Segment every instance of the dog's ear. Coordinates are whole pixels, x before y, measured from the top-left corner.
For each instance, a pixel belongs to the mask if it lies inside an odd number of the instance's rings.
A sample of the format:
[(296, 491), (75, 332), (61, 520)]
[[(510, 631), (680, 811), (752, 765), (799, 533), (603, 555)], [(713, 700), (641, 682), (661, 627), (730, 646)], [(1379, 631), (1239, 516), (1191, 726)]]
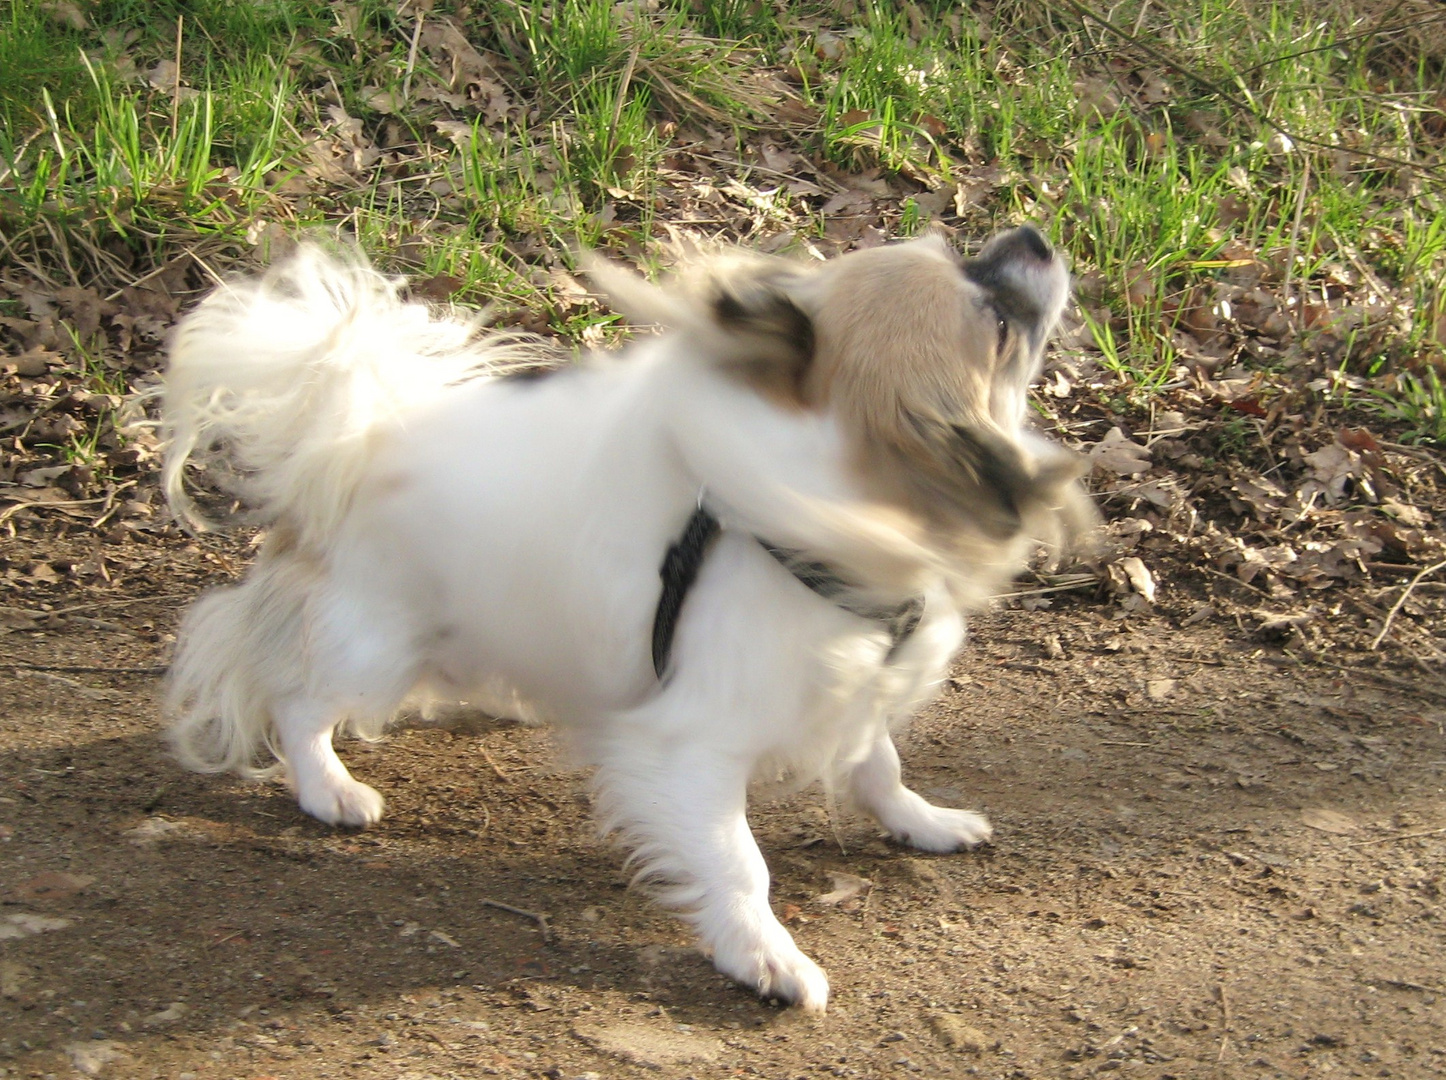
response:
[(795, 407), (802, 406), (804, 379), (815, 353), (814, 322), (795, 298), (803, 293), (804, 274), (782, 262), (738, 255), (714, 258), (681, 272), (668, 288), (653, 285), (636, 274), (587, 252), (580, 258), (589, 277), (612, 306), (634, 323), (661, 325), (686, 332), (697, 353), (778, 402)]
[(805, 377), (815, 355), (816, 337), (813, 319), (798, 305), (788, 286), (795, 284), (793, 272), (786, 269), (750, 267), (744, 271), (714, 278), (705, 296), (709, 316), (723, 335), (718, 360), (723, 367), (769, 396), (791, 406), (803, 406)]

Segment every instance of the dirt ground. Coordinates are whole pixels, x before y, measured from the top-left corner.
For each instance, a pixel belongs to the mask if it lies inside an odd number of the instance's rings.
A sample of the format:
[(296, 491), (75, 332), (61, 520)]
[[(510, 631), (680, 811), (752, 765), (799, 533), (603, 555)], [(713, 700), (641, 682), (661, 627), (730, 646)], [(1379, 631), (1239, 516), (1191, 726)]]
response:
[[(1061, 596), (1046, 610), (1004, 609), (982, 618), (946, 692), (901, 741), (908, 779), (934, 801), (987, 810), (998, 831), (991, 847), (950, 857), (923, 856), (884, 841), (867, 821), (846, 811), (831, 823), (817, 792), (757, 807), (752, 820), (774, 875), (774, 907), (833, 982), (831, 1011), (819, 1020), (763, 1004), (715, 973), (676, 922), (626, 885), (619, 851), (594, 835), (581, 776), (558, 770), (546, 731), (464, 717), (432, 730), (406, 724), (379, 745), (346, 744), (342, 756), (389, 799), (387, 819), (364, 834), (331, 830), (303, 816), (283, 789), (182, 773), (164, 753), (154, 701), (177, 615), (202, 582), (227, 576), (235, 560), (185, 544), (154, 544), (154, 562), (108, 583), (81, 572), (100, 549), (62, 535), (49, 544), (50, 581), (31, 567), (7, 589), (0, 674), (0, 1077), (324, 1078), (927, 1077), (1428, 1077), (1446, 1074), (1446, 801), (1446, 688), (1432, 677), (1343, 644), (1309, 659), (1212, 617), (1184, 626), (1198, 602), (1163, 594), (1153, 612), (1130, 614), (1091, 596)], [(14, 568), (24, 565), (25, 535), (0, 551)]]

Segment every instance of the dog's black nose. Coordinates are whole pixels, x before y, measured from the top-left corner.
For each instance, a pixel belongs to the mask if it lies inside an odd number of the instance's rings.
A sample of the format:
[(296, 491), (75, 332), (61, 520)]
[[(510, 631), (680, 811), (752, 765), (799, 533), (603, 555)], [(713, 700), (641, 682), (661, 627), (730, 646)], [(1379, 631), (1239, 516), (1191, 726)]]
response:
[(1042, 234), (1032, 226), (1025, 225), (997, 235), (987, 242), (972, 262), (980, 268), (989, 267), (999, 268), (1022, 261), (1033, 262), (1049, 262), (1055, 257), (1052, 247)]
[(1055, 309), (1067, 288), (1067, 274), (1063, 262), (1043, 235), (1032, 226), (1025, 225), (997, 235), (987, 242), (976, 257), (965, 261), (963, 269), (966, 276), (993, 294), (995, 302), (1021, 320), (1032, 323), (1049, 310)]
[(1014, 232), (1014, 238), (1023, 250), (1041, 261), (1051, 259), (1053, 255), (1052, 248), (1042, 234), (1030, 225), (1023, 225)]

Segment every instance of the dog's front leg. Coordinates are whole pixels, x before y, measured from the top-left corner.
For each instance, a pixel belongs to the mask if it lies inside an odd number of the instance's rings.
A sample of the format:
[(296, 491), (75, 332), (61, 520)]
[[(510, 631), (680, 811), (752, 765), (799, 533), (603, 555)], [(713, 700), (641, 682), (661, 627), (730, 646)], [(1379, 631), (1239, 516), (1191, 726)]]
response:
[(383, 815), (384, 798), (373, 788), (353, 778), (334, 750), (331, 737), (338, 721), (333, 711), (321, 702), (299, 696), (282, 701), (273, 711), (280, 753), (286, 764), (287, 778), (303, 811), (328, 824), (361, 827), (373, 824)]
[(854, 769), (849, 778), (852, 797), (860, 808), (874, 816), (896, 840), (924, 851), (949, 852), (979, 844), (991, 838), (993, 828), (984, 817), (973, 812), (934, 806), (902, 783), (900, 757), (889, 733), (883, 730), (876, 738), (863, 762)]
[(633, 859), (641, 864), (640, 877), (659, 886), (659, 896), (695, 926), (702, 945), (711, 951), (716, 969), (761, 994), (817, 1013), (825, 1010), (829, 989), (825, 972), (799, 949), (769, 908), (769, 872), (746, 820), (746, 793), (752, 761), (741, 761), (714, 746), (690, 744), (659, 747), (656, 736), (628, 739), (607, 756), (598, 773), (599, 808), (605, 827), (619, 829), (634, 848)]

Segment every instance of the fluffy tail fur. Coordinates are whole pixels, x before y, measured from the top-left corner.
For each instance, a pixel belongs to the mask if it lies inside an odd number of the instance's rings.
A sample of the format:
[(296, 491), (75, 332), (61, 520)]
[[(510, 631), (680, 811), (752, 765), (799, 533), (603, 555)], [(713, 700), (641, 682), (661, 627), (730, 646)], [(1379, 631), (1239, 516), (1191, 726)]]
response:
[[(537, 365), (545, 348), (533, 340), (496, 334), (477, 341), (477, 322), (442, 315), (402, 298), (399, 283), (373, 270), (361, 257), (305, 246), (261, 277), (225, 284), (182, 321), (175, 336), (162, 390), (162, 430), (166, 445), (163, 486), (176, 516), (200, 530), (209, 526), (185, 490), (188, 465), (202, 465), (243, 504), (248, 522), (285, 529), (288, 545), (323, 543), (345, 515), (367, 462), (378, 426), (462, 379)], [(302, 613), (308, 582), (294, 580), (302, 563), (264, 554), (244, 584), (212, 591), (187, 614), (167, 691), (174, 747), (181, 761), (193, 770), (258, 775), (265, 748), (274, 747), (272, 708), (301, 687)]]
[(224, 284), (180, 324), (174, 339), (162, 394), (162, 429), (167, 448), (163, 477), (166, 495), (178, 517), (201, 529), (208, 524), (184, 490), (187, 462), (210, 466), (260, 525), (284, 521), (301, 540), (327, 533), (342, 517), (369, 452), (369, 437), (379, 422), (435, 395), (442, 387), (469, 377), (536, 365), (541, 347), (532, 340), (495, 335), (478, 344), (476, 321), (443, 316), (400, 297), (400, 283), (373, 270), (358, 254), (336, 255), (309, 244), (261, 277)]

